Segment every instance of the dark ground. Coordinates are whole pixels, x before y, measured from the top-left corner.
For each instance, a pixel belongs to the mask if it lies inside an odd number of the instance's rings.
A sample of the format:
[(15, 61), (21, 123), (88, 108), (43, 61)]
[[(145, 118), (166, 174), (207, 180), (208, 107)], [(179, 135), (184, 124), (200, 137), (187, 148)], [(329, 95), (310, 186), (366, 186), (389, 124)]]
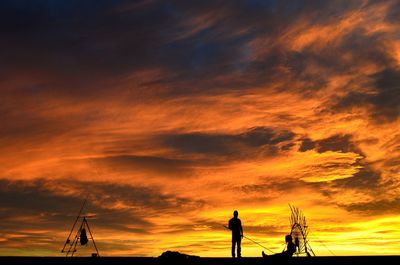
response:
[(109, 257), (89, 258), (73, 257), (75, 258), (52, 257), (0, 257), (0, 264), (8, 265), (19, 264), (38, 264), (43, 265), (52, 264), (61, 265), (66, 264), (83, 265), (97, 264), (101, 265), (105, 264), (128, 265), (157, 265), (161, 264), (194, 265), (242, 265), (275, 264), (308, 265), (326, 265), (367, 264), (385, 265), (394, 264), (400, 264), (400, 256), (338, 256), (336, 257), (313, 257), (309, 258), (303, 257), (296, 257), (289, 260), (276, 259), (248, 258), (237, 259), (227, 258), (195, 258), (173, 259), (146, 258), (126, 257)]

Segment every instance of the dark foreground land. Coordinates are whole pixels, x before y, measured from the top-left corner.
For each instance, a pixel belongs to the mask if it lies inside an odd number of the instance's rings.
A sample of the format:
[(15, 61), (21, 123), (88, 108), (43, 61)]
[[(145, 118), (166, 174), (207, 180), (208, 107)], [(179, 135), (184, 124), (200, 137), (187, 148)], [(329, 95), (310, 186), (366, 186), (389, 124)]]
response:
[(189, 265), (256, 265), (273, 264), (308, 265), (325, 265), (368, 264), (385, 265), (400, 264), (400, 256), (337, 256), (335, 257), (313, 257), (309, 258), (303, 257), (295, 257), (289, 260), (268, 258), (267, 259), (259, 258), (243, 258), (239, 259), (225, 258), (197, 258), (175, 259), (146, 258), (126, 257), (109, 257), (87, 258), (76, 257), (72, 258), (54, 257), (0, 257), (0, 264), (22, 264), (36, 264), (45, 265), (49, 264), (62, 265), (66, 264), (71, 265), (89, 265), (93, 264), (104, 265), (109, 265), (113, 264), (118, 265), (162, 265), (166, 264)]

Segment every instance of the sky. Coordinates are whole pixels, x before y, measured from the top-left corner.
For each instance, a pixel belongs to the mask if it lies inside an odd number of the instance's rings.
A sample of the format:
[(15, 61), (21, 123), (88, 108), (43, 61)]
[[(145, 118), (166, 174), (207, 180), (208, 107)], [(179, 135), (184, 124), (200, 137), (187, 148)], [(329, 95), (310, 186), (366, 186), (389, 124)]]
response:
[[(237, 209), (246, 235), (276, 252), (282, 251), (285, 235), (290, 231), (288, 203), (300, 208), (308, 220), (310, 244), (317, 255), (370, 255), (399, 254), (400, 247), (400, 3), (396, 1), (258, 1), (150, 1), (60, 0), (12, 1), (4, 0), (0, 7), (0, 255), (58, 256), (81, 205), (88, 198), (84, 213), (90, 216), (89, 222), (101, 256), (157, 256), (168, 249), (201, 256), (230, 257), (230, 233), (224, 227)], [(242, 256), (261, 256), (261, 247), (243, 239)], [(78, 249), (77, 255), (86, 255), (94, 250), (89, 246)]]

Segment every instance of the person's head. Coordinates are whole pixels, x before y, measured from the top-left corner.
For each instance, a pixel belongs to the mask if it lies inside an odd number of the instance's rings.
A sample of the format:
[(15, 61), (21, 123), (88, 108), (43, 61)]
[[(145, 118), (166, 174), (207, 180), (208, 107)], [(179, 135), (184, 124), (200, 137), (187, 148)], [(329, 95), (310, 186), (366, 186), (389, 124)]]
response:
[(292, 242), (292, 236), (290, 235), (286, 235), (285, 238), (286, 243)]
[(233, 215), (236, 219), (238, 216), (238, 212), (236, 209), (233, 213)]

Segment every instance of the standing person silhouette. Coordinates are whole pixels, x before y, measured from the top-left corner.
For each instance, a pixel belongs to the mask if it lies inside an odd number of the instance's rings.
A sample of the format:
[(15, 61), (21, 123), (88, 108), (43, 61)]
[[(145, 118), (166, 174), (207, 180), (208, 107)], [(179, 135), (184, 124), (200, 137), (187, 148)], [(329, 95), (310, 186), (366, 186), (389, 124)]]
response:
[(232, 250), (231, 248), (232, 257), (235, 258), (235, 245), (237, 245), (237, 257), (240, 258), (241, 256), (241, 240), (243, 236), (243, 230), (242, 226), (241, 221), (238, 217), (238, 212), (236, 209), (233, 213), (233, 218), (230, 219), (228, 224), (228, 228), (232, 231)]

